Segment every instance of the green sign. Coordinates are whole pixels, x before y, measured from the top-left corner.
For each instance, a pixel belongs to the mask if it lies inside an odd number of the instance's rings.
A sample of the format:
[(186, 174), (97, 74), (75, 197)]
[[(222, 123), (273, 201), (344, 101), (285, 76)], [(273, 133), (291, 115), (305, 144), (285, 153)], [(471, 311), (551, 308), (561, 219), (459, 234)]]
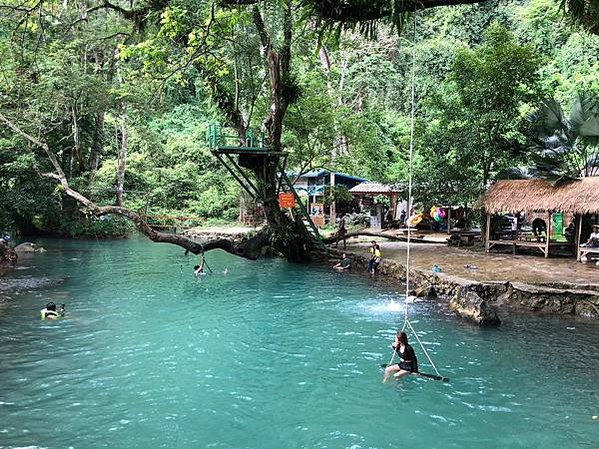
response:
[(559, 236), (563, 235), (564, 229), (564, 220), (563, 213), (554, 213), (552, 216), (552, 235)]

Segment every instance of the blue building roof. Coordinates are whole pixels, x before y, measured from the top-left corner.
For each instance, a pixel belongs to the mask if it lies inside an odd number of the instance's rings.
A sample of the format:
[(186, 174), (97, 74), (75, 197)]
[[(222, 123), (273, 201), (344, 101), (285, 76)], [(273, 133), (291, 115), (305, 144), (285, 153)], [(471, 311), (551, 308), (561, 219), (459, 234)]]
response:
[[(330, 174), (331, 172), (325, 169), (316, 169), (305, 173), (300, 176), (302, 178), (318, 178), (324, 175)], [(358, 182), (366, 182), (367, 179), (360, 177), (350, 175), (345, 173), (339, 172), (334, 172), (336, 178), (339, 177)], [(298, 175), (296, 173), (292, 173), (293, 177)]]

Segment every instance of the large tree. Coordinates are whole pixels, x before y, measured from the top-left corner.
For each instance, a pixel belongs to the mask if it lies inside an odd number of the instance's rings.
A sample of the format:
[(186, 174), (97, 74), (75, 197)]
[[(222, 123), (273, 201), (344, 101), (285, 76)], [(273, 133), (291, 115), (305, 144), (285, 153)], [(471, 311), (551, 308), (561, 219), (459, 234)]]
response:
[[(205, 87), (219, 110), (224, 123), (236, 131), (241, 145), (246, 143), (246, 131), (258, 123), (267, 132), (269, 148), (276, 153), (283, 149), (283, 128), (288, 109), (298, 99), (299, 91), (292, 61), (300, 38), (308, 30), (312, 37), (312, 48), (316, 45), (318, 36), (332, 23), (342, 27), (365, 23), (366, 29), (378, 20), (389, 20), (399, 26), (405, 12), (424, 8), (474, 2), (470, 0), (435, 0), (420, 2), (328, 2), (225, 0), (216, 2), (208, 1), (111, 2), (104, 1), (71, 7), (68, 3), (40, 2), (28, 8), (13, 0), (5, 9), (16, 26), (12, 37), (37, 32), (42, 42), (49, 33), (83, 26), (97, 16), (118, 17), (123, 28), (108, 35), (115, 42), (122, 41), (115, 64), (127, 65), (130, 77), (124, 67), (122, 76), (130, 94), (136, 87), (135, 79), (153, 78), (151, 85), (161, 88), (171, 81), (196, 84), (196, 89)], [(19, 101), (17, 96), (3, 108), (2, 122), (10, 129), (44, 151), (51, 163), (52, 175), (60, 180), (63, 192), (81, 203), (95, 214), (117, 213), (133, 220), (139, 229), (153, 240), (175, 243), (197, 253), (212, 246), (201, 246), (180, 236), (165, 235), (154, 230), (144, 221), (143, 215), (119, 206), (100, 206), (73, 188), (69, 182), (72, 164), (64, 170), (64, 161), (56, 155), (56, 142), (50, 138), (53, 129), (49, 121), (53, 114), (32, 116), (30, 105)], [(252, 157), (240, 160), (243, 166), (253, 172), (262, 190), (268, 225), (254, 242), (273, 244), (276, 250), (292, 260), (306, 260), (313, 245), (299, 217), (288, 215), (279, 209), (275, 198), (278, 162), (276, 158), (266, 160)], [(254, 257), (256, 253), (233, 244), (218, 244), (237, 254)], [(76, 166), (83, 167), (87, 162), (78, 154), (76, 142), (73, 153)], [(30, 81), (35, 88), (40, 82), (34, 78)], [(130, 107), (130, 98), (126, 96), (124, 104)], [(129, 114), (121, 113), (123, 124)], [(87, 163), (94, 167), (94, 156)], [(34, 49), (23, 49), (34, 55)], [(160, 88), (152, 92), (161, 95)], [(122, 142), (126, 143), (124, 131)]]
[(464, 149), (471, 152), (469, 160), (479, 171), (481, 189), (486, 188), (491, 177), (500, 170), (513, 163), (513, 141), (523, 139), (522, 130), (525, 117), (521, 109), (534, 99), (538, 92), (537, 88), (539, 57), (531, 47), (518, 44), (512, 34), (500, 24), (494, 23), (485, 31), (485, 42), (473, 49), (463, 49), (457, 53), (452, 75), (457, 95), (454, 99), (458, 102), (452, 122), (463, 127), (468, 141)]

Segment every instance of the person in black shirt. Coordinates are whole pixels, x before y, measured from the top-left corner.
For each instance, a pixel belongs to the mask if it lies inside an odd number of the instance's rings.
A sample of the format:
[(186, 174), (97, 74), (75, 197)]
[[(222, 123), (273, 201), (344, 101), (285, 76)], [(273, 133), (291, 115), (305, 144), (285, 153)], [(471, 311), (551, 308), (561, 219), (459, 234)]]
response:
[(339, 228), (336, 234), (336, 240), (335, 247), (338, 247), (339, 241), (341, 240), (343, 241), (344, 249), (346, 249), (346, 240), (345, 235), (346, 237), (347, 231), (345, 221), (345, 216), (343, 216), (340, 221), (339, 226)]
[(385, 368), (384, 381), (385, 383), (393, 374), (398, 379), (407, 374), (418, 373), (418, 362), (414, 350), (411, 345), (408, 344), (407, 334), (403, 331), (398, 331), (396, 335), (395, 340), (392, 346), (400, 359), (400, 362), (395, 364), (390, 365)]
[(342, 253), (342, 257), (340, 261), (340, 262), (333, 266), (334, 269), (338, 271), (347, 271), (351, 269), (351, 261), (352, 260), (347, 257), (346, 253)]

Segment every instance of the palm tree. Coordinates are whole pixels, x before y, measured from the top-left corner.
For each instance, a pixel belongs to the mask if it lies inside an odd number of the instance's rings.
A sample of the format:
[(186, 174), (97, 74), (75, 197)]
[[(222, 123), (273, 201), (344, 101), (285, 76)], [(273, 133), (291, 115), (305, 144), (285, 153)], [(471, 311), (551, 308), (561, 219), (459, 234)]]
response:
[(565, 115), (561, 106), (555, 99), (547, 99), (543, 101), (539, 110), (529, 116), (533, 134), (531, 150), (532, 167), (528, 170), (536, 177), (543, 178), (554, 181), (564, 178), (578, 178), (599, 175), (599, 98), (580, 91), (577, 95), (569, 117)]

